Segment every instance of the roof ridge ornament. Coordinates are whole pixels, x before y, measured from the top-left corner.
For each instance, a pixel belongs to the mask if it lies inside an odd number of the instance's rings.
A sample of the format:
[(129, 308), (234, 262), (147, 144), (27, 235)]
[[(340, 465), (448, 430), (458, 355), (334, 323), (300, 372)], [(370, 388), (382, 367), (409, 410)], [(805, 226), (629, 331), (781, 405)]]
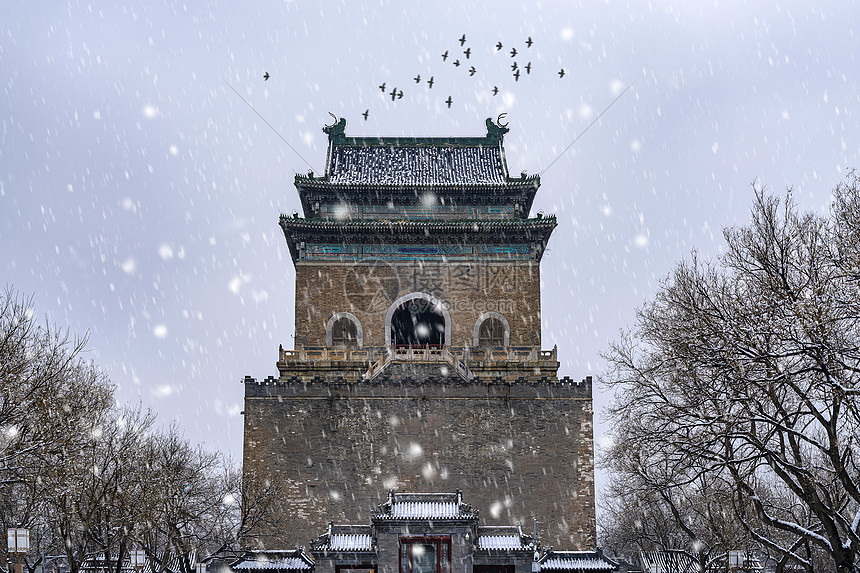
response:
[(509, 132), (508, 123), (502, 123), (502, 119), (508, 114), (504, 113), (501, 113), (494, 124), (492, 118), (486, 118), (487, 133), (486, 137), (488, 140), (501, 143), (505, 134)]
[(340, 142), (346, 139), (345, 133), (346, 119), (342, 118), (338, 119), (339, 118), (329, 111), (329, 113), (334, 119), (334, 123), (331, 125), (326, 125), (322, 128), (324, 133), (328, 134), (330, 143)]

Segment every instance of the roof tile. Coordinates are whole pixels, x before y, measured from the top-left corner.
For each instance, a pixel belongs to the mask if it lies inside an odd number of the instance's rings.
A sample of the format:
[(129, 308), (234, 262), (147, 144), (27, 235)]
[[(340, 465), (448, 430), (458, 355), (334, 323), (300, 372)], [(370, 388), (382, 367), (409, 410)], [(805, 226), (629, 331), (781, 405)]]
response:
[(304, 571), (313, 570), (313, 560), (301, 549), (294, 550), (262, 550), (258, 551), (252, 550), (248, 551), (237, 561), (230, 565), (231, 570), (278, 570), (283, 571), (287, 570)]
[(436, 185), (501, 185), (506, 183), (508, 175), (500, 147), (480, 145), (470, 146), (401, 146), (385, 145), (363, 146), (346, 146), (334, 145), (332, 149), (328, 177), (329, 182), (335, 184), (384, 185), (413, 185), (417, 186)]
[(372, 551), (372, 536), (369, 534), (335, 534), (333, 533), (330, 538), (329, 545), (329, 550), (340, 551)]
[(429, 519), (477, 519), (478, 512), (469, 505), (462, 502), (462, 495), (459, 491), (453, 494), (441, 493), (432, 494), (412, 493), (401, 493), (389, 492), (389, 498), (387, 502), (380, 505), (378, 510), (373, 514), (374, 519), (414, 520)]
[(478, 537), (477, 544), (479, 549), (486, 550), (516, 550), (529, 549), (523, 543), (522, 538), (518, 535), (483, 535)]
[(596, 552), (584, 551), (560, 551), (551, 553), (541, 564), (541, 571), (551, 570), (556, 571), (612, 571), (616, 570), (616, 566)]

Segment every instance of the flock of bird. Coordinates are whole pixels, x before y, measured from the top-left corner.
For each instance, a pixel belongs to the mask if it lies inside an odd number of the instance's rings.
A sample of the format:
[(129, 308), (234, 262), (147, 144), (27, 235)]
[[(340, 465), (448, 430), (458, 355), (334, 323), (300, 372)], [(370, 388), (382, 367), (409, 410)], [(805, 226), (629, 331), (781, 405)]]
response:
[[(461, 52), (465, 57), (466, 62), (461, 62), (450, 50), (446, 50), (441, 56), (442, 61), (447, 62), (450, 56), (452, 65), (458, 68), (469, 64), (468, 71), (469, 77), (473, 77), (479, 72), (471, 61), (472, 51), (470, 46)], [(521, 67), (515, 58), (510, 67), (514, 81), (518, 82), (521, 76), (521, 71), (524, 71), (526, 76), (531, 75), (532, 69), (532, 62), (528, 61), (526, 65)], [(404, 98), (404, 91), (395, 86), (388, 94), (393, 102)], [(524, 56), (527, 52), (520, 52), (513, 46), (510, 51), (510, 59)], [(427, 89), (432, 89), (435, 82), (435, 77), (430, 75), (430, 79), (424, 80), (427, 85)], [(530, 35), (525, 42), (526, 50), (530, 49), (534, 43)], [(464, 47), (467, 41), (464, 33), (459, 40), (460, 48)], [(418, 73), (413, 79), (416, 85), (422, 83), (422, 76)], [(444, 102), (450, 110), (454, 99), (450, 96)], [(494, 85), (491, 90), (492, 96), (496, 96), (500, 91), (498, 86)], [(387, 81), (377, 87), (385, 94), (387, 89)], [(500, 40), (495, 46), (496, 52), (500, 52), (504, 47)], [(367, 122), (371, 110), (367, 109), (361, 114)], [(562, 68), (557, 73), (559, 79), (563, 78), (567, 72)], [(266, 71), (262, 78), (266, 81), (272, 76)]]

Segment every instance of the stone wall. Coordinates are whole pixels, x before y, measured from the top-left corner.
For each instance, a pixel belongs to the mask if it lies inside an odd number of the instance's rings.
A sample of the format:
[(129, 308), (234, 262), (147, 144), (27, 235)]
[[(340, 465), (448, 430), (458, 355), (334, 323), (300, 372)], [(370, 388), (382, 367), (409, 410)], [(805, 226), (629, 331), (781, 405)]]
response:
[(302, 262), (296, 264), (296, 295), (295, 346), (325, 346), (326, 324), (334, 313), (351, 312), (362, 324), (364, 346), (385, 346), (385, 316), (392, 304), (400, 297), (417, 292), (426, 293), (441, 301), (451, 316), (452, 327), (450, 345), (472, 346), (475, 322), (484, 312), (498, 312), (507, 319), (510, 329), (510, 346), (540, 346), (540, 278), (538, 262), (521, 261), (504, 263), (492, 262), (457, 263), (429, 262), (393, 263), (383, 262), (336, 265)]
[(482, 508), (481, 523), (489, 525), (519, 523), (529, 532), (536, 518), (539, 538), (544, 545), (586, 550), (596, 544), (593, 451), (591, 378), (578, 383), (566, 378), (510, 384), (467, 382), (445, 372), (436, 376), (428, 372), (410, 380), (351, 383), (294, 383), (269, 379), (265, 384), (246, 378), (244, 468), (270, 477), (283, 486), (282, 507), (295, 526), (288, 531), (275, 532), (271, 547), (294, 547), (322, 534), (330, 520), (341, 523), (364, 523), (369, 512), (386, 499), (388, 489), (425, 492), (452, 491), (459, 488), (474, 507)]

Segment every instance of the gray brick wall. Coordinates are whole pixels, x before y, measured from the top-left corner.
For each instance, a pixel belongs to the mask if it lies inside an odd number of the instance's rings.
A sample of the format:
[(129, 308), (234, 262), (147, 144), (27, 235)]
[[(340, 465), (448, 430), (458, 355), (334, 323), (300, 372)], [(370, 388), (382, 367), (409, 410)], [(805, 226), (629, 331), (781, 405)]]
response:
[(283, 548), (303, 544), (322, 533), (330, 520), (340, 523), (365, 523), (369, 512), (384, 500), (388, 489), (424, 492), (452, 491), (459, 488), (474, 507), (481, 509), (481, 522), (488, 525), (520, 523), (529, 532), (535, 518), (542, 544), (573, 549), (590, 549), (596, 542), (591, 380), (486, 384), (447, 378), (424, 378), (424, 382), (295, 383), (271, 381), (265, 386), (253, 380), (246, 380), (244, 468), (269, 475), (284, 486), (283, 510), (296, 519), (290, 531), (272, 532)]

